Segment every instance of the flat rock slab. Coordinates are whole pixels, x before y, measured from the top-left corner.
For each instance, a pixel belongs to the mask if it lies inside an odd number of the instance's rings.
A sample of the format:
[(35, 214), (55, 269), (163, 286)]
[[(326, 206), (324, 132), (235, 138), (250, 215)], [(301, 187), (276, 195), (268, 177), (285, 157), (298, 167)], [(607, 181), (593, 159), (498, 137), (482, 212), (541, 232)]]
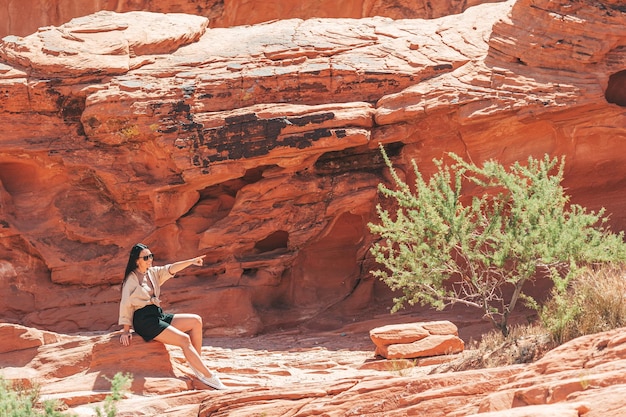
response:
[(458, 336), (458, 327), (449, 321), (437, 321), (435, 322), (423, 322), (389, 325), (376, 328), (370, 331), (370, 337), (376, 346), (375, 353), (388, 359), (407, 359), (432, 356), (455, 354), (463, 351), (464, 343)]

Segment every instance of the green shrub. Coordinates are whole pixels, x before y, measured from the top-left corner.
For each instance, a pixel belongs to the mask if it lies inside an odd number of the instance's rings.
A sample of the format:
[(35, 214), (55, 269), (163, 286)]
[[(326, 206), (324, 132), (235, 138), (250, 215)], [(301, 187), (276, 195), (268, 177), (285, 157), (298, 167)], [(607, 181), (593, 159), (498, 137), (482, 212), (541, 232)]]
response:
[(31, 387), (26, 387), (6, 381), (0, 377), (0, 416), (5, 417), (59, 417), (64, 415), (60, 410), (60, 406), (56, 401), (48, 400), (41, 402), (39, 395), (39, 390), (37, 386)]
[[(506, 336), (508, 332), (508, 317), (520, 300), (537, 309), (537, 302), (523, 293), (524, 285), (541, 273), (552, 279), (556, 293), (563, 294), (580, 267), (590, 263), (626, 259), (626, 248), (622, 235), (608, 231), (604, 210), (587, 212), (583, 207), (570, 203), (561, 185), (564, 169), (564, 159), (550, 159), (547, 155), (539, 161), (529, 156), (526, 164), (514, 163), (508, 170), (495, 161), (487, 161), (480, 167), (451, 153), (452, 165), (444, 165), (443, 160), (434, 160), (436, 171), (427, 182), (413, 160), (412, 164), (416, 179), (413, 190), (398, 176), (382, 146), (382, 152), (395, 184), (395, 190), (379, 184), (379, 192), (394, 201), (397, 208), (392, 214), (379, 204), (377, 208), (380, 224), (369, 224), (370, 230), (382, 238), (372, 246), (371, 252), (384, 268), (371, 272), (394, 290), (403, 294), (394, 300), (393, 312), (408, 304), (430, 305), (439, 309), (457, 303), (481, 309), (488, 320)], [(470, 186), (477, 196), (470, 198), (463, 193)]]
[[(31, 387), (25, 387), (18, 384), (10, 383), (0, 377), (0, 417), (67, 417), (72, 415), (62, 413), (62, 405), (53, 400), (40, 401), (39, 389), (37, 386)], [(98, 417), (115, 417), (117, 412), (116, 407), (116, 403), (121, 400), (129, 388), (132, 382), (132, 375), (128, 374), (117, 373), (111, 381), (111, 394), (107, 395), (104, 402), (104, 411), (99, 406), (95, 410)]]
[(102, 417), (106, 415), (106, 417), (115, 417), (117, 412), (116, 404), (123, 398), (131, 386), (133, 379), (131, 374), (123, 374), (119, 372), (114, 375), (113, 379), (108, 379), (111, 383), (111, 394), (107, 395), (104, 402), (103, 411), (99, 406), (95, 409), (97, 416)]

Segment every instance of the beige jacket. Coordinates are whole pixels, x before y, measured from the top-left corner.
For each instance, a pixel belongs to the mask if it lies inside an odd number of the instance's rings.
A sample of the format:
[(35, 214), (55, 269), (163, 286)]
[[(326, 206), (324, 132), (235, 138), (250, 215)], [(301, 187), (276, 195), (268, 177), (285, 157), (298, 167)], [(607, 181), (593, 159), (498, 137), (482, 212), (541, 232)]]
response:
[[(140, 285), (138, 276), (132, 271), (129, 275), (122, 289), (122, 294), (119, 311), (119, 317), (118, 324), (132, 326), (134, 312), (139, 309), (144, 307), (149, 304), (152, 304), (151, 300), (150, 289)], [(154, 289), (154, 295), (159, 299), (160, 293), (160, 288), (163, 283), (174, 276), (169, 271), (170, 264), (158, 267), (152, 267), (148, 269), (148, 276)]]

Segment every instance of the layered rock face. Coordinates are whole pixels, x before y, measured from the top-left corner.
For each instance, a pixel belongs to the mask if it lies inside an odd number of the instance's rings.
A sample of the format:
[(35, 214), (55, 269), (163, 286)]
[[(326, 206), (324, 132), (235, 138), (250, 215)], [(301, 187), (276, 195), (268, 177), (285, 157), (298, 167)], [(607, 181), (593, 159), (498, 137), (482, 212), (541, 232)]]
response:
[(389, 295), (367, 272), (375, 267), (367, 251), (373, 239), (366, 224), (375, 220), (376, 186), (388, 178), (378, 147), (384, 144), (399, 170), (410, 178), (410, 159), (414, 159), (426, 175), (432, 170), (432, 160), (452, 151), (478, 162), (494, 157), (505, 164), (546, 153), (566, 156), (565, 184), (574, 201), (595, 210), (606, 206), (614, 229), (624, 229), (626, 197), (620, 186), (626, 178), (625, 154), (620, 151), (626, 137), (624, 74), (626, 67), (626, 12), (618, 0), (588, 1), (520, 0), (476, 6), (461, 14), (433, 20), (393, 20), (385, 18), (285, 20), (254, 26), (212, 30), (206, 17), (177, 14), (101, 12), (23, 37), (8, 36), (0, 44), (1, 139), (0, 164), (0, 307), (4, 319), (54, 331), (104, 330), (116, 328), (119, 288), (130, 247), (139, 240), (150, 246), (160, 264), (207, 253), (205, 267), (186, 270), (184, 277), (167, 282), (163, 302), (170, 312), (197, 312), (205, 318), (205, 335), (248, 335), (313, 319), (318, 328), (333, 326)]
[(438, 366), (374, 369), (366, 366), (372, 359), (372, 352), (353, 340), (350, 350), (340, 348), (337, 337), (325, 337), (319, 334), (299, 339), (297, 346), (292, 344), (296, 336), (272, 334), (243, 342), (243, 346), (206, 346), (201, 354), (213, 371), (217, 371), (230, 390), (226, 391), (208, 390), (194, 378), (179, 349), (165, 346), (157, 342), (146, 343), (138, 338), (128, 347), (121, 347), (113, 335), (65, 336), (12, 325), (0, 325), (0, 337), (18, 337), (9, 349), (0, 352), (2, 378), (26, 385), (39, 383), (43, 398), (59, 400), (68, 406), (72, 415), (93, 416), (95, 407), (101, 407), (110, 386), (109, 379), (117, 372), (132, 373), (131, 396), (123, 398), (117, 405), (118, 415), (123, 416), (293, 416), (394, 416), (421, 415), (437, 417), (465, 417), (469, 416), (514, 417), (584, 416), (589, 417), (620, 416), (626, 412), (624, 399), (626, 362), (624, 355), (626, 340), (623, 329), (581, 337), (555, 349), (533, 364), (438, 374)]
[(9, 35), (26, 36), (45, 26), (58, 26), (74, 18), (105, 10), (121, 13), (132, 11), (147, 11), (161, 13), (181, 13), (199, 15), (209, 18), (211, 27), (227, 27), (254, 24), (274, 20), (296, 18), (359, 18), (381, 16), (397, 19), (412, 18), (433, 18), (460, 13), (470, 6), (499, 0), (456, 0), (432, 2), (424, 0), (415, 1), (403, 0), (329, 0), (312, 1), (306, 0), (271, 0), (259, 1), (223, 0), (93, 0), (86, 1), (62, 0), (4, 0), (0, 10), (0, 38)]

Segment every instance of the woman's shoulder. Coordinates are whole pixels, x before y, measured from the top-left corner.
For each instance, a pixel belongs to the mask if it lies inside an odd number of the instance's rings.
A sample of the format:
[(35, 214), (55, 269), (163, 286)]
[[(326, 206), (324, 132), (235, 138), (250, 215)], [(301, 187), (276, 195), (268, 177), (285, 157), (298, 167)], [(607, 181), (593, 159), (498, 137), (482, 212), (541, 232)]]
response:
[(138, 283), (138, 278), (137, 274), (133, 271), (128, 274), (124, 283), (124, 286), (126, 286), (129, 282), (133, 284), (134, 285)]

